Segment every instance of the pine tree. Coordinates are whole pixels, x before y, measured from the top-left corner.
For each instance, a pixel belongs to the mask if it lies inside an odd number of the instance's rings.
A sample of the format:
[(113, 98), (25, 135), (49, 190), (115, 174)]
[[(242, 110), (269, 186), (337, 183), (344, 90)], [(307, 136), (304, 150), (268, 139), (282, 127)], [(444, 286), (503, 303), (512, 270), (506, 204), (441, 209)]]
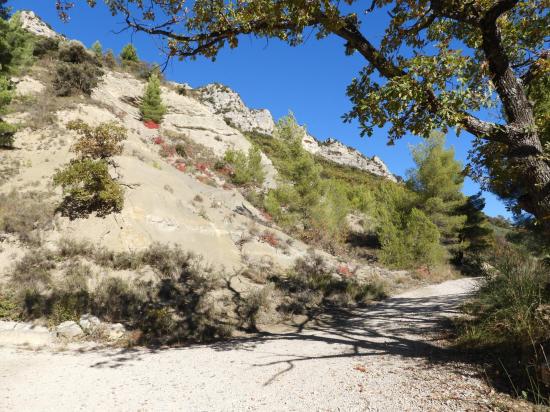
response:
[(152, 121), (156, 123), (160, 123), (166, 111), (166, 107), (162, 103), (159, 77), (155, 72), (150, 76), (140, 107), (140, 111), (142, 120), (147, 121)]
[(139, 59), (136, 48), (130, 43), (123, 47), (123, 48), (120, 54), (120, 58), (123, 63), (135, 63), (139, 62)]
[(321, 168), (315, 164), (313, 157), (302, 147), (302, 140), (305, 134), (305, 129), (298, 125), (293, 115), (289, 114), (278, 121), (274, 133), (274, 142), (279, 153), (279, 159), (276, 165), (281, 181), (277, 189), (269, 190), (264, 203), (266, 209), (278, 223), (288, 227), (299, 225), (307, 227), (311, 222), (312, 215), (322, 196)]
[(303, 215), (308, 215), (311, 208), (317, 205), (322, 195), (320, 171), (321, 173), (321, 168), (316, 165), (312, 155), (303, 148), (302, 140), (306, 133), (304, 128), (297, 124), (296, 119), (292, 113), (278, 121), (273, 137), (281, 139), (284, 143), (282, 146), (283, 152), (283, 160), (280, 172), (285, 178), (291, 182), (301, 201), (298, 207)]
[(97, 58), (97, 59), (101, 60), (103, 57), (103, 51), (101, 43), (98, 41), (95, 41), (91, 47), (91, 50)]
[(32, 34), (22, 28), (19, 15), (16, 14), (9, 20), (0, 19), (0, 73), (9, 75), (18, 74), (21, 68), (29, 67), (33, 60), (34, 39)]
[(483, 211), (485, 204), (485, 200), (482, 196), (481, 191), (476, 194), (468, 197), (466, 203), (458, 209), (458, 213), (465, 215), (466, 219), (465, 223), (459, 233), (459, 239), (461, 243), (461, 249), (457, 255), (457, 260), (462, 261), (465, 254), (478, 254), (488, 248), (490, 244), (490, 237), (492, 231), (488, 224), (488, 220)]
[(457, 209), (464, 204), (465, 200), (461, 191), (464, 180), (461, 163), (454, 159), (454, 149), (445, 149), (445, 136), (440, 132), (432, 134), (428, 142), (413, 148), (412, 154), (417, 167), (409, 172), (408, 186), (419, 195), (418, 207), (425, 212), (447, 240), (454, 238), (465, 221), (465, 216), (457, 213)]

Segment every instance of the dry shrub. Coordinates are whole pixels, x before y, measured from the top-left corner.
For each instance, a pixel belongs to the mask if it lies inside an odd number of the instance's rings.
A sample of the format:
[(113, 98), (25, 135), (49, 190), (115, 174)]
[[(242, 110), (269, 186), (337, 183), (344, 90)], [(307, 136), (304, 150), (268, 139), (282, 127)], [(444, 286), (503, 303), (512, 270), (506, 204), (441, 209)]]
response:
[(244, 297), (239, 309), (240, 313), (240, 320), (248, 331), (257, 331), (257, 326), (260, 321), (268, 315), (274, 303), (273, 298), (275, 288), (273, 284), (268, 284), (267, 286), (255, 289), (250, 292)]
[(373, 280), (368, 282), (349, 277), (344, 277), (333, 274), (322, 257), (311, 252), (306, 258), (297, 260), (295, 265), (286, 278), (278, 280), (278, 286), (288, 294), (290, 300), (286, 302), (283, 309), (295, 313), (303, 313), (322, 304), (327, 304), (343, 306), (348, 306), (367, 303), (375, 300), (379, 300), (387, 296), (384, 283)]
[(71, 41), (62, 43), (58, 47), (58, 56), (59, 60), (63, 62), (77, 64), (88, 63), (92, 63), (95, 61), (93, 55), (80, 43), (76, 41)]
[(83, 63), (79, 64), (59, 62), (56, 67), (53, 85), (57, 96), (68, 96), (81, 93), (90, 96), (94, 88), (97, 87), (100, 77), (103, 73), (98, 67), (90, 63)]
[(80, 119), (68, 122), (67, 128), (78, 133), (79, 138), (71, 149), (75, 153), (83, 157), (89, 157), (95, 159), (104, 159), (121, 154), (123, 149), (123, 142), (127, 137), (127, 133), (126, 129), (115, 122), (102, 123), (95, 127), (90, 126)]
[(8, 194), (0, 194), (0, 231), (7, 233), (15, 234), (19, 240), (33, 246), (41, 245), (43, 232), (51, 227), (55, 208), (52, 202), (49, 200), (50, 194), (42, 192), (17, 192), (13, 191)]

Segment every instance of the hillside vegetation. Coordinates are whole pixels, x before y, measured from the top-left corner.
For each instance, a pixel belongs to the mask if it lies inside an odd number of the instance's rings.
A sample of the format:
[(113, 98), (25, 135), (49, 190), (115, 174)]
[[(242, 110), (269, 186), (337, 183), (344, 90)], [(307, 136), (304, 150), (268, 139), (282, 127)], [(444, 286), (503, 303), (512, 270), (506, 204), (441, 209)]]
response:
[[(483, 215), (484, 201), (480, 193), (467, 197), (462, 192), (466, 171), (439, 131), (411, 150), (416, 166), (399, 182), (312, 154), (303, 147), (307, 131), (291, 113), (277, 121), (272, 134), (240, 129), (203, 103), (186, 87), (165, 81), (156, 65), (142, 62), (135, 47), (127, 44), (118, 57), (96, 42), (89, 51), (81, 43), (57, 37), (41, 37), (23, 30), (18, 15), (0, 21), (0, 319), (38, 320), (52, 326), (92, 313), (107, 322), (123, 322), (129, 343), (167, 344), (228, 338), (236, 331), (251, 333), (273, 323), (296, 322), (326, 307), (348, 308), (382, 299), (397, 288), (464, 275), (485, 276), (481, 288), (463, 310), (470, 316), (457, 323), (459, 347), (492, 354), (495, 365), (503, 365), (517, 394), (542, 403), (548, 403), (550, 277), (547, 236), (529, 215), (514, 223)], [(532, 93), (541, 112), (546, 106), (544, 83)]]

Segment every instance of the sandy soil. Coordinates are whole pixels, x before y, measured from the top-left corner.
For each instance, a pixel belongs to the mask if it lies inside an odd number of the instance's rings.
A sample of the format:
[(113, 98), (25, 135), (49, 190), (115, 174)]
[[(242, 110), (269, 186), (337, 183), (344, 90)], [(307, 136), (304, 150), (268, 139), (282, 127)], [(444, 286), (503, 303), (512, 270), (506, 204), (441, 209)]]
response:
[(36, 351), (8, 347), (0, 348), (0, 411), (61, 411), (90, 410), (113, 411), (256, 411), (480, 411), (493, 409), (495, 396), (478, 372), (468, 365), (449, 361), (448, 351), (432, 337), (440, 330), (440, 320), (453, 314), (475, 284), (473, 279), (459, 279), (405, 293), (394, 297), (378, 305), (355, 311), (351, 315), (333, 314), (311, 321), (303, 328), (289, 332), (267, 333), (263, 336), (216, 344), (167, 349), (98, 350)]

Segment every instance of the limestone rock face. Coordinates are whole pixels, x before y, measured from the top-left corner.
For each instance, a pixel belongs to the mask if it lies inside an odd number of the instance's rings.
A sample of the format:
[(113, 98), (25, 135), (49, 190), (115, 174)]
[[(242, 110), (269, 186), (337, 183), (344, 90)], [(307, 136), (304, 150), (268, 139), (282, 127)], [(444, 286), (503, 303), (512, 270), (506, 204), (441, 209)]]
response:
[(20, 18), (23, 29), (24, 28), (30, 32), (39, 36), (48, 37), (50, 38), (61, 37), (44, 22), (32, 11), (20, 11)]
[(275, 125), (271, 113), (265, 109), (249, 109), (243, 102), (240, 96), (235, 92), (222, 84), (214, 83), (205, 86), (195, 90), (196, 95), (203, 105), (209, 108), (216, 114), (222, 115), (226, 122), (230, 125), (244, 132), (257, 132), (265, 134), (272, 134)]
[(397, 181), (396, 177), (391, 173), (383, 161), (377, 155), (370, 158), (364, 155), (355, 149), (345, 145), (334, 139), (328, 139), (322, 143), (310, 135), (306, 135), (303, 140), (303, 145), (306, 150), (315, 155), (317, 155), (341, 165), (353, 167), (388, 179), (395, 182)]
[[(257, 110), (246, 107), (239, 95), (224, 85), (218, 84), (211, 84), (194, 90), (189, 93), (198, 98), (201, 103), (211, 109), (214, 113), (223, 117), (226, 122), (233, 127), (244, 132), (258, 132), (272, 136), (275, 125), (272, 115), (268, 110), (264, 109)], [(328, 139), (322, 143), (308, 134), (303, 141), (304, 148), (311, 153), (322, 157), (335, 163), (356, 168), (393, 181), (397, 181), (396, 177), (392, 174), (382, 160), (376, 156), (371, 158), (367, 157), (355, 149), (349, 147), (334, 139)]]

